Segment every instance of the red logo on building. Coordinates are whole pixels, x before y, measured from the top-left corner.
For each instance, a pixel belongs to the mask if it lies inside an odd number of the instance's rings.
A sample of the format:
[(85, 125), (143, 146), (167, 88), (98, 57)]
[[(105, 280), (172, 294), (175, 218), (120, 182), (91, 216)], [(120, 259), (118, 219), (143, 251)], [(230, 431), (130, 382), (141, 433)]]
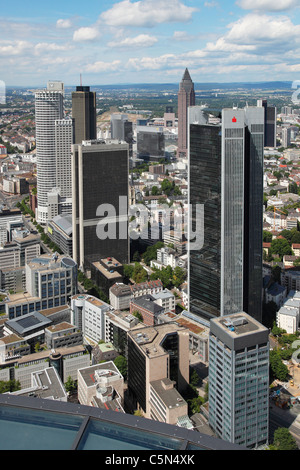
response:
[(232, 122), (235, 122), (233, 123), (237, 122), (237, 121), (236, 117), (233, 117)]

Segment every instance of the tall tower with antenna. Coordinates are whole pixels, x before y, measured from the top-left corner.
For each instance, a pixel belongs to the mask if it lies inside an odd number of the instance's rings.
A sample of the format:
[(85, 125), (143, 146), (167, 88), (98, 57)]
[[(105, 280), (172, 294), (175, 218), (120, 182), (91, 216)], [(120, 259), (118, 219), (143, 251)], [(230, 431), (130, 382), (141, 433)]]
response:
[(74, 144), (80, 144), (86, 140), (94, 140), (97, 138), (96, 117), (96, 93), (90, 91), (90, 86), (82, 86), (82, 76), (80, 73), (80, 86), (76, 86), (76, 91), (72, 93), (72, 117), (74, 121)]

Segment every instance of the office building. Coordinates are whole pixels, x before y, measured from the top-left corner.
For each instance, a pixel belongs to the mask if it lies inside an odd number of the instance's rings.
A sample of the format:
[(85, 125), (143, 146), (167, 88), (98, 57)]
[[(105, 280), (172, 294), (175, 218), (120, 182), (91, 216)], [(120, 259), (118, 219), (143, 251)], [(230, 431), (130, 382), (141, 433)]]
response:
[(47, 234), (52, 241), (58, 246), (63, 253), (71, 257), (72, 257), (72, 214), (62, 214), (56, 216), (50, 221), (48, 222), (47, 227)]
[(158, 161), (165, 157), (165, 140), (163, 127), (145, 126), (137, 126), (137, 157), (145, 161)]
[(37, 180), (37, 201), (36, 218), (38, 223), (42, 224), (46, 224), (48, 220), (48, 193), (52, 191), (56, 186), (56, 156), (55, 133), (55, 121), (63, 118), (63, 98), (64, 88), (62, 82), (48, 82), (47, 90), (39, 91), (35, 93), (35, 113), (36, 135)]
[[(71, 145), (73, 144), (74, 126), (74, 121), (70, 119), (55, 120), (55, 124), (56, 166), (56, 187), (60, 188), (60, 196), (62, 199), (64, 204), (66, 204), (65, 199), (71, 199), (72, 195), (71, 155)], [(69, 205), (71, 206), (71, 201), (69, 201)], [(60, 213), (65, 211), (61, 209)]]
[(132, 157), (133, 131), (133, 123), (128, 120), (128, 115), (124, 114), (111, 114), (111, 138), (126, 142), (129, 146), (129, 157)]
[(188, 69), (186, 69), (183, 76), (179, 86), (178, 101), (178, 147), (177, 156), (180, 158), (186, 158), (187, 154), (188, 144), (188, 108), (191, 106), (195, 106), (195, 95), (194, 84), (191, 79)]
[(260, 321), (262, 305), (262, 231), (263, 189), (263, 155), (264, 113), (261, 107), (248, 107), (244, 109), (224, 109), (222, 115), (222, 125), (190, 124), (190, 147), (189, 151), (190, 165), (189, 179), (190, 183), (189, 202), (191, 209), (191, 241), (196, 232), (197, 244), (189, 243), (189, 310), (207, 321), (211, 318), (244, 311)]
[(268, 147), (275, 148), (277, 147), (276, 133), (277, 125), (277, 111), (276, 107), (272, 106), (268, 106), (267, 100), (257, 100), (257, 107), (263, 107), (265, 115), (264, 140), (264, 147)]
[(209, 350), (209, 422), (217, 437), (239, 445), (254, 448), (268, 443), (269, 411), (269, 330), (244, 312), (236, 314), (211, 320), (210, 325)]
[(123, 408), (124, 398), (124, 379), (120, 372), (112, 361), (108, 361), (100, 364), (93, 365), (83, 369), (78, 369), (78, 399), (80, 404), (102, 408), (110, 409), (111, 411), (124, 412)]
[(71, 323), (81, 330), (84, 337), (89, 339), (97, 343), (100, 341), (105, 340), (105, 314), (112, 309), (109, 305), (92, 295), (76, 295), (71, 297)]
[(72, 93), (72, 117), (74, 121), (74, 144), (80, 144), (86, 140), (93, 140), (97, 138), (96, 117), (96, 93), (90, 91), (90, 87), (86, 86), (77, 86), (76, 91)]
[(73, 227), (72, 231), (73, 243), (73, 258), (81, 269), (86, 269), (92, 263), (108, 257), (114, 257), (122, 264), (129, 261), (128, 212), (128, 144), (117, 141), (97, 141), (85, 141), (80, 145), (72, 145), (72, 181), (73, 185), (72, 216)]
[(77, 265), (72, 259), (62, 255), (49, 255), (45, 254), (31, 260), (26, 266), (26, 292), (19, 293), (10, 295), (8, 300), (5, 305), (6, 313), (10, 319), (18, 317), (32, 312), (66, 305), (71, 297), (77, 293)]
[[(135, 328), (128, 332), (128, 389), (131, 396), (147, 418), (168, 422), (172, 419), (172, 423), (180, 417), (186, 417), (187, 411), (185, 407), (176, 407), (176, 402), (184, 405), (181, 395), (189, 382), (189, 337), (188, 330), (174, 323), (167, 323), (149, 327)], [(163, 398), (167, 393), (169, 402), (167, 407)]]
[(292, 131), (291, 127), (283, 127), (282, 130), (282, 146), (286, 148), (290, 146), (291, 144), (291, 139)]

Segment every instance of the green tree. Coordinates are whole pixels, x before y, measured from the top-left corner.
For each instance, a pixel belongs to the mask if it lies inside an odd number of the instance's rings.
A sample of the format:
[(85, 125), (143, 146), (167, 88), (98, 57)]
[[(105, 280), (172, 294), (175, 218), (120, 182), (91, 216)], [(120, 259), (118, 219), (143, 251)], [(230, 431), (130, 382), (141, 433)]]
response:
[(281, 260), (282, 260), (283, 256), (286, 255), (290, 255), (292, 254), (292, 250), (290, 245), (288, 241), (286, 239), (282, 239), (278, 238), (271, 241), (271, 253), (274, 254), (278, 254)]
[(72, 376), (69, 376), (66, 383), (65, 382), (65, 387), (66, 391), (71, 393), (75, 391), (76, 391), (77, 387), (76, 382), (70, 377)]
[(126, 381), (127, 375), (127, 361), (125, 357), (121, 355), (119, 355), (114, 359), (114, 363)]
[(298, 450), (298, 447), (296, 441), (290, 432), (287, 428), (278, 428), (274, 433), (273, 445), (275, 450)]
[(271, 243), (272, 241), (272, 233), (265, 230), (263, 232), (263, 242), (267, 243)]
[(13, 379), (14, 380), (4, 381), (0, 381), (0, 393), (13, 392), (21, 389), (21, 387), (20, 382)]
[(280, 354), (278, 350), (273, 350), (271, 351), (270, 352), (270, 367), (271, 373), (274, 378), (279, 380), (282, 381), (286, 381), (288, 377), (289, 373), (289, 371), (286, 365), (282, 362)]

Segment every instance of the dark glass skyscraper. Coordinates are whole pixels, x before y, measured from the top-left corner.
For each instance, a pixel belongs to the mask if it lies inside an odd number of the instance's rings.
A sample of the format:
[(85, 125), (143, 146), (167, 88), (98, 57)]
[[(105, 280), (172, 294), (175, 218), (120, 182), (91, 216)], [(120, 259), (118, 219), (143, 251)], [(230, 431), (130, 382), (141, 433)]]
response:
[(197, 204), (204, 205), (204, 242), (202, 247), (194, 249), (191, 243), (189, 253), (189, 287), (190, 311), (207, 320), (216, 317), (244, 311), (258, 320), (261, 321), (262, 261), (262, 230), (264, 113), (262, 108), (248, 107), (244, 109), (225, 109), (222, 114), (222, 125), (190, 124), (190, 144), (189, 155), (190, 173), (189, 177), (190, 185), (189, 203), (192, 209), (192, 230), (196, 231), (195, 209)]
[(93, 140), (97, 138), (96, 123), (96, 93), (90, 91), (90, 87), (86, 86), (76, 86), (76, 92), (72, 92), (72, 117), (74, 120), (74, 144), (81, 144), (82, 141), (87, 140)]
[[(80, 145), (72, 145), (72, 214), (73, 258), (78, 261), (78, 267), (85, 269), (90, 262), (95, 262), (107, 257), (114, 257), (121, 263), (128, 263), (129, 257), (128, 218), (128, 144), (114, 141), (86, 141)], [(99, 230), (108, 234), (105, 239), (99, 236)], [(124, 198), (124, 207), (120, 207), (120, 197)]]

